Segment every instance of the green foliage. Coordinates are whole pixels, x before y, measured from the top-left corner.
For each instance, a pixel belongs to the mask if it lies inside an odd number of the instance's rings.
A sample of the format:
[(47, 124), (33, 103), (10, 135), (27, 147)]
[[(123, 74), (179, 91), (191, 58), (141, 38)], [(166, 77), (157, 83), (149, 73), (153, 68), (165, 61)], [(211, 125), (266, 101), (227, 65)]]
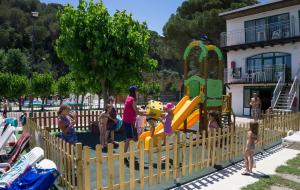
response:
[(0, 95), (1, 97), (10, 98), (18, 98), (21, 96), (26, 95), (29, 89), (29, 85), (30, 86), (28, 78), (24, 76), (9, 74), (11, 73), (0, 73)]
[[(67, 68), (57, 57), (53, 47), (55, 40), (58, 35), (58, 21), (56, 15), (57, 10), (63, 6), (61, 5), (52, 3), (48, 4), (44, 4), (37, 0), (0, 0), (0, 49), (20, 49), (24, 52), (26, 52), (27, 60), (29, 60), (30, 64), (33, 62), (32, 49), (32, 43), (33, 23), (34, 25), (34, 42), (35, 52), (37, 63), (36, 65), (30, 65), (30, 68), (37, 72), (49, 72), (53, 70), (59, 76), (68, 71)], [(31, 11), (39, 11), (39, 18), (31, 18)], [(47, 61), (43, 61), (42, 58), (47, 58)]]
[(158, 95), (160, 92), (160, 85), (157, 83), (144, 83), (140, 86), (139, 91), (142, 93), (140, 94), (149, 95)]
[(50, 95), (53, 90), (52, 91), (53, 81), (53, 77), (51, 73), (47, 73), (41, 74), (37, 73), (33, 73), (33, 76), (31, 82), (31, 89), (33, 94), (31, 95), (39, 96), (43, 98), (44, 98)]
[(70, 75), (65, 75), (67, 76), (60, 77), (58, 80), (56, 86), (57, 84), (57, 94), (62, 97), (64, 96), (68, 96), (72, 91), (72, 87), (75, 85), (72, 83), (72, 79)]
[(8, 73), (0, 73), (0, 96), (3, 97), (8, 98), (10, 94), (11, 75)]
[(9, 97), (12, 98), (20, 98), (22, 96), (26, 95), (28, 93), (30, 85), (29, 79), (25, 76), (15, 75), (11, 75), (10, 78), (10, 93)]
[(9, 49), (5, 55), (3, 56), (5, 56), (2, 63), (3, 63), (3, 70), (4, 72), (8, 72), (13, 74), (24, 75), (28, 75), (29, 73), (29, 63), (27, 57), (28, 56), (19, 49)]
[(180, 60), (185, 47), (194, 39), (199, 39), (202, 35), (207, 35), (212, 42), (218, 45), (220, 37), (220, 33), (226, 31), (226, 23), (224, 19), (218, 16), (218, 14), (225, 11), (243, 7), (248, 5), (252, 5), (258, 2), (255, 0), (209, 0), (211, 1), (203, 0), (187, 0), (189, 1), (184, 1), (180, 7), (178, 7), (176, 14), (171, 15), (168, 22), (165, 25), (163, 29), (165, 35), (169, 42), (175, 50), (176, 57)]
[(137, 21), (133, 20), (132, 15), (128, 15), (125, 11), (121, 12), (117, 11), (113, 16), (109, 15), (107, 10), (101, 1), (97, 3), (80, 1), (78, 8), (76, 9), (69, 5), (65, 6), (58, 14), (61, 33), (56, 42), (56, 51), (58, 55), (71, 69), (92, 80), (97, 81), (101, 86), (104, 99), (113, 88), (115, 83), (121, 83), (128, 84), (131, 79), (142, 79), (141, 71), (150, 70), (157, 66), (155, 61), (148, 58), (148, 42), (150, 35), (145, 24), (141, 24)]

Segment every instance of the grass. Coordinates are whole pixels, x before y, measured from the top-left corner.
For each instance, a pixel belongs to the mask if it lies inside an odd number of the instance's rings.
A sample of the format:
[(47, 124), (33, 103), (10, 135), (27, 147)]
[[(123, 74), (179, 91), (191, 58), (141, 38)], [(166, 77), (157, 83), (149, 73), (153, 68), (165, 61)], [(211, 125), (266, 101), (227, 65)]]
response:
[(300, 154), (298, 154), (296, 158), (292, 159), (287, 162), (287, 165), (279, 166), (276, 170), (276, 172), (281, 173), (287, 174), (300, 175), (300, 168), (299, 170), (300, 164)]
[[(267, 176), (259, 180), (258, 182), (254, 183), (242, 188), (242, 190), (269, 190), (272, 185), (274, 186), (285, 187), (297, 190), (300, 189), (300, 183), (298, 183), (288, 180), (276, 175), (270, 175), (272, 176)], [(295, 158), (288, 161), (287, 160), (287, 165), (283, 165), (278, 167), (276, 170), (277, 173), (289, 174), (296, 175), (300, 176), (300, 154), (298, 154)]]
[(271, 175), (273, 176), (266, 177), (261, 179), (257, 182), (253, 184), (251, 184), (247, 186), (242, 188), (242, 190), (269, 190), (272, 185), (283, 187), (287, 187), (293, 189), (300, 189), (300, 184), (289, 180), (287, 180), (275, 175)]

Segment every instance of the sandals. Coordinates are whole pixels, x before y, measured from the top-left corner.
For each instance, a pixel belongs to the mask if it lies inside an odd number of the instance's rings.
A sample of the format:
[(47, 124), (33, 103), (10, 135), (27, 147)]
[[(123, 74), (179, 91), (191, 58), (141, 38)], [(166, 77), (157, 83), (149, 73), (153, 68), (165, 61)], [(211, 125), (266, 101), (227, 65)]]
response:
[(245, 171), (240, 175), (250, 176), (250, 173), (246, 171)]

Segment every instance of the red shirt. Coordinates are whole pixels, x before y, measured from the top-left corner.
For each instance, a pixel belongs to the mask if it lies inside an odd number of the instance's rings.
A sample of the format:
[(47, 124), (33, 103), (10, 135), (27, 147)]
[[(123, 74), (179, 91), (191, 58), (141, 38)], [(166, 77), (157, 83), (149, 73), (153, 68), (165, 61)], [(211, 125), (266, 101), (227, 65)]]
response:
[(123, 121), (126, 123), (134, 124), (135, 123), (137, 114), (136, 113), (133, 107), (133, 102), (136, 100), (132, 97), (130, 96), (126, 96), (128, 97), (126, 98), (125, 103), (123, 115)]

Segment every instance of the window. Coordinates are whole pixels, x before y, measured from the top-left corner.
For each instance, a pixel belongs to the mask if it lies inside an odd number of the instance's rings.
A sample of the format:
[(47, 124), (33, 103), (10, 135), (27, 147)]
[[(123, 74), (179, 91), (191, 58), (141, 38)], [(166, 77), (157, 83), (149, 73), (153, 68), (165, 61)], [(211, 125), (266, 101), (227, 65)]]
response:
[(268, 82), (275, 82), (277, 81), (279, 76), (281, 76), (285, 73), (285, 78), (287, 81), (291, 80), (291, 56), (289, 53), (275, 52), (271, 52), (269, 53), (265, 53), (252, 56), (247, 58), (246, 63), (246, 73), (251, 74), (251, 73), (262, 72), (265, 74), (266, 80)]
[(259, 19), (247, 21), (245, 23), (245, 41), (248, 43), (252, 42), (256, 42), (268, 40), (277, 39), (288, 37), (291, 35), (290, 32), (290, 22), (289, 13), (285, 13), (285, 14), (276, 15)]

